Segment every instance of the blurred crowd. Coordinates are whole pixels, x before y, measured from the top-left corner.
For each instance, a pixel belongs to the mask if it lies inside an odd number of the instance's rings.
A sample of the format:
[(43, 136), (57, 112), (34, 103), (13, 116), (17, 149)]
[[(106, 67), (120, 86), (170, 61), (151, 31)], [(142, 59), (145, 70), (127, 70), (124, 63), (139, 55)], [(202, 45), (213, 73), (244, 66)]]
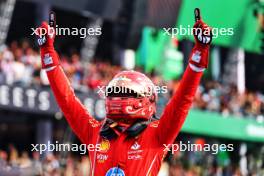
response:
[(220, 112), (224, 118), (229, 115), (233, 115), (237, 117), (241, 117), (256, 118), (260, 122), (264, 122), (264, 97), (263, 93), (259, 92), (250, 91), (246, 91), (243, 93), (239, 93), (235, 85), (224, 86), (218, 82), (212, 81), (206, 81), (205, 83), (200, 85), (199, 89), (196, 94), (193, 105), (194, 107), (199, 109)]
[(0, 149), (0, 175), (11, 176), (69, 176), (85, 176), (89, 175), (90, 171), (90, 162), (88, 156), (84, 155), (80, 157), (70, 155), (65, 158), (60, 156), (49, 153), (44, 157), (46, 158), (41, 158), (39, 152), (33, 152), (30, 157), (29, 152), (25, 151), (19, 153), (13, 145), (10, 145), (8, 151), (8, 152)]
[[(264, 153), (258, 153), (257, 157), (252, 154), (248, 155), (243, 175), (240, 163), (238, 162), (232, 162), (229, 153), (223, 153), (213, 154), (209, 152), (179, 152), (170, 153), (165, 159), (162, 165), (158, 176), (246, 176), (244, 175), (253, 176), (259, 176), (264, 174), (264, 163), (262, 159)], [(65, 155), (48, 153), (44, 158), (37, 151), (30, 154), (26, 151), (18, 152), (14, 145), (10, 144), (7, 150), (0, 150), (0, 175), (9, 176), (87, 176), (90, 172), (90, 163), (88, 155), (80, 155), (69, 153)]]
[[(264, 120), (263, 113), (264, 115), (264, 95), (259, 92), (246, 91), (244, 94), (239, 93), (234, 85), (223, 85), (215, 81), (209, 81), (207, 80), (202, 83), (196, 95), (193, 105), (194, 108), (218, 112), (222, 113), (223, 116), (234, 115), (238, 117), (250, 117), (257, 118), (257, 120), (263, 122)], [(0, 47), (0, 83), (3, 82), (12, 85), (30, 86), (33, 85), (49, 85), (45, 71), (41, 70), (39, 51), (34, 50), (28, 42), (24, 40), (23, 42), (19, 43), (16, 41), (12, 42), (8, 47), (4, 46)], [(80, 60), (80, 56), (78, 53), (74, 53), (69, 56), (60, 53), (61, 64), (66, 74), (70, 80), (74, 88), (78, 89), (83, 87), (91, 89), (96, 89), (100, 86), (105, 86), (112, 77), (122, 69), (120, 66), (115, 66), (105, 62), (91, 62), (84, 65)], [(156, 85), (167, 85), (168, 91), (171, 94), (165, 95), (158, 95), (161, 96), (160, 101), (166, 101), (177, 88), (178, 84), (178, 80), (173, 80), (169, 82), (165, 82), (159, 74), (151, 73), (148, 75)], [(135, 70), (142, 71), (139, 67)]]
[[(33, 49), (27, 41), (23, 41), (21, 44), (15, 41), (10, 44), (10, 47), (4, 46), (0, 46), (0, 83), (3, 82), (10, 85), (19, 85), (23, 86), (40, 85), (49, 85), (48, 80), (45, 71), (41, 70), (41, 62), (40, 58), (39, 51)], [(64, 55), (60, 53), (60, 62), (66, 74), (70, 80), (75, 89), (81, 86), (87, 86), (92, 89), (96, 88), (100, 85), (105, 85), (111, 78), (116, 73), (122, 69), (116, 66), (111, 66), (110, 64), (101, 62), (96, 64), (92, 63), (85, 65), (81, 62), (79, 54), (74, 53), (69, 56)]]

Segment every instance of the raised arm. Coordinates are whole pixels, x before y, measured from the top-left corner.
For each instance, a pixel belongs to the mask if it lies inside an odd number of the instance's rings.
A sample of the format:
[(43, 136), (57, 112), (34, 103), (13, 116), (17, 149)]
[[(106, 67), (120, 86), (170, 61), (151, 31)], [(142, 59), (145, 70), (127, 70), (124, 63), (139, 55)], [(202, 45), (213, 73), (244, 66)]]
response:
[[(208, 61), (209, 45), (212, 39), (211, 30), (207, 25), (200, 20), (199, 20), (194, 24), (194, 29), (201, 28), (201, 33), (195, 33), (195, 39), (196, 43), (193, 49), (189, 59), (189, 63), (187, 69), (186, 69), (178, 88), (176, 92), (165, 108), (165, 109), (159, 123), (157, 130), (158, 145), (169, 144), (173, 143), (177, 136), (185, 120), (192, 103), (194, 96), (200, 82), (201, 77), (204, 70), (208, 65)], [(206, 30), (208, 30), (207, 33), (203, 33)]]
[[(53, 46), (55, 35), (50, 30), (48, 35), (42, 35), (42, 37), (38, 39), (38, 41), (41, 50), (41, 54), (42, 68), (46, 70), (47, 74), (50, 84), (51, 88), (59, 106), (66, 118), (69, 124), (75, 133), (83, 143), (90, 143), (99, 129), (100, 123), (90, 116), (86, 109), (75, 95), (73, 90), (59, 63), (59, 58)], [(39, 29), (39, 34), (41, 29), (43, 34), (45, 30), (48, 31), (50, 27), (44, 22)]]

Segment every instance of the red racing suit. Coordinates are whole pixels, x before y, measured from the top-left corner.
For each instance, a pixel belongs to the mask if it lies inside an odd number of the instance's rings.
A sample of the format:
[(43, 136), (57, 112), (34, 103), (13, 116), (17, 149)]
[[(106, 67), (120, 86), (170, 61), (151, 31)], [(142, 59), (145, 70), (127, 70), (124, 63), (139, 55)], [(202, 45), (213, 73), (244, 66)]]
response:
[[(127, 137), (127, 133), (123, 133), (114, 139), (108, 140), (100, 136), (100, 129), (103, 124), (95, 120), (81, 103), (75, 95), (66, 76), (65, 75), (62, 68), (58, 63), (59, 59), (52, 45), (54, 38), (50, 38), (47, 45), (41, 48), (42, 65), (51, 67), (42, 67), (47, 68), (47, 75), (52, 89), (56, 99), (69, 124), (82, 143), (89, 145), (90, 144), (96, 145), (100, 143), (100, 151), (90, 150), (89, 155), (91, 162), (91, 176), (157, 176), (161, 163), (167, 152), (166, 147), (174, 142), (185, 120), (201, 78), (202, 72), (208, 65), (208, 56), (209, 46), (197, 43), (193, 49), (190, 57), (189, 64), (178, 87), (176, 92), (166, 106), (160, 120), (150, 123), (145, 130), (136, 137)], [(207, 27), (203, 22), (199, 21), (194, 25), (203, 25)], [(44, 23), (44, 28), (48, 25)]]
[(125, 133), (112, 140), (102, 139), (99, 134), (100, 128), (102, 124), (89, 115), (86, 109), (81, 103), (75, 95), (60, 65), (55, 68), (47, 72), (51, 87), (58, 103), (67, 120), (74, 132), (84, 144), (101, 144), (101, 151), (89, 151), (92, 173), (90, 175), (99, 176), (110, 175), (115, 172), (123, 176), (122, 173), (126, 176), (142, 176), (157, 175), (163, 158), (165, 157), (166, 153), (164, 145), (172, 144), (176, 138), (184, 122), (190, 107), (192, 103), (193, 97), (199, 84), (202, 72), (195, 72), (188, 66), (177, 90), (170, 101), (167, 105), (159, 121), (152, 122), (137, 138), (127, 138)]

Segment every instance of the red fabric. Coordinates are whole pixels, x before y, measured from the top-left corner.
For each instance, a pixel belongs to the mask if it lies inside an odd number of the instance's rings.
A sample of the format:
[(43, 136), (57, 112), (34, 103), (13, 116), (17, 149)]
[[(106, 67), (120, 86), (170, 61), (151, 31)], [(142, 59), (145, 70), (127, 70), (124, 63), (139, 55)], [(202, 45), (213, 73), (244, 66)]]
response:
[(208, 67), (209, 57), (208, 59), (210, 43), (209, 44), (205, 44), (201, 43), (198, 39), (198, 37), (196, 34), (195, 29), (200, 28), (203, 33), (211, 33), (211, 28), (201, 20), (198, 20), (194, 25), (193, 27), (194, 31), (194, 36), (196, 43), (195, 41), (195, 45), (192, 51), (192, 56), (191, 54), (189, 62), (199, 68), (206, 68)]
[(169, 144), (173, 143), (179, 132), (184, 122), (190, 107), (192, 103), (193, 97), (199, 84), (202, 73), (193, 71), (188, 67), (176, 92), (166, 107), (160, 120), (152, 123), (136, 138), (131, 138), (127, 139), (125, 133), (123, 133), (115, 139), (110, 140), (102, 139), (99, 135), (100, 128), (102, 124), (93, 119), (89, 114), (86, 109), (75, 96), (73, 91), (61, 67), (59, 65), (54, 69), (47, 72), (51, 87), (58, 103), (72, 129), (84, 144), (102, 144), (101, 150), (97, 152), (90, 151), (89, 154), (94, 172), (92, 173), (96, 176), (104, 176), (112, 167), (118, 167), (123, 170), (126, 176), (143, 175), (157, 175), (162, 161), (166, 153), (162, 150), (166, 149), (163, 144)]
[(209, 63), (209, 57), (208, 59), (209, 51), (209, 47), (208, 49), (200, 46), (195, 45), (193, 49), (192, 50), (191, 55), (189, 61), (192, 64), (199, 68), (207, 68)]
[(42, 68), (44, 68), (44, 69), (53, 67), (59, 65), (59, 57), (58, 57), (53, 45), (55, 38), (55, 31), (52, 27), (51, 29), (46, 22), (43, 22), (41, 26), (39, 27), (37, 31), (38, 31), (39, 37), (46, 37), (46, 42), (40, 48), (41, 54), (41, 58)]

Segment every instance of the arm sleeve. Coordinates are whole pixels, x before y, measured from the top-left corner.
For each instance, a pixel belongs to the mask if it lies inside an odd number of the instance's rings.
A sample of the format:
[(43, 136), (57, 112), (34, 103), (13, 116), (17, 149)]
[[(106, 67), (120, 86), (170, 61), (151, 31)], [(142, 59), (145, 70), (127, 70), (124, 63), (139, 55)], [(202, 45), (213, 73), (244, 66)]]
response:
[(157, 135), (156, 133), (158, 140), (157, 139), (158, 145), (169, 144), (173, 143), (177, 136), (185, 120), (192, 103), (193, 99), (194, 96), (200, 81), (202, 74), (202, 72), (196, 72), (191, 69), (189, 65), (185, 72), (178, 88), (175, 94), (174, 94), (172, 98), (166, 106), (164, 111), (159, 122), (159, 124), (157, 130), (156, 129)]
[(90, 116), (85, 107), (81, 104), (80, 100), (76, 97), (73, 90), (70, 85), (70, 84), (61, 67), (61, 66), (58, 65), (51, 70), (47, 71), (47, 75), (50, 83), (51, 88), (58, 104), (67, 120), (70, 126), (74, 132), (79, 138), (83, 143), (90, 143), (91, 141), (94, 137), (96, 129), (99, 129), (100, 123)]

